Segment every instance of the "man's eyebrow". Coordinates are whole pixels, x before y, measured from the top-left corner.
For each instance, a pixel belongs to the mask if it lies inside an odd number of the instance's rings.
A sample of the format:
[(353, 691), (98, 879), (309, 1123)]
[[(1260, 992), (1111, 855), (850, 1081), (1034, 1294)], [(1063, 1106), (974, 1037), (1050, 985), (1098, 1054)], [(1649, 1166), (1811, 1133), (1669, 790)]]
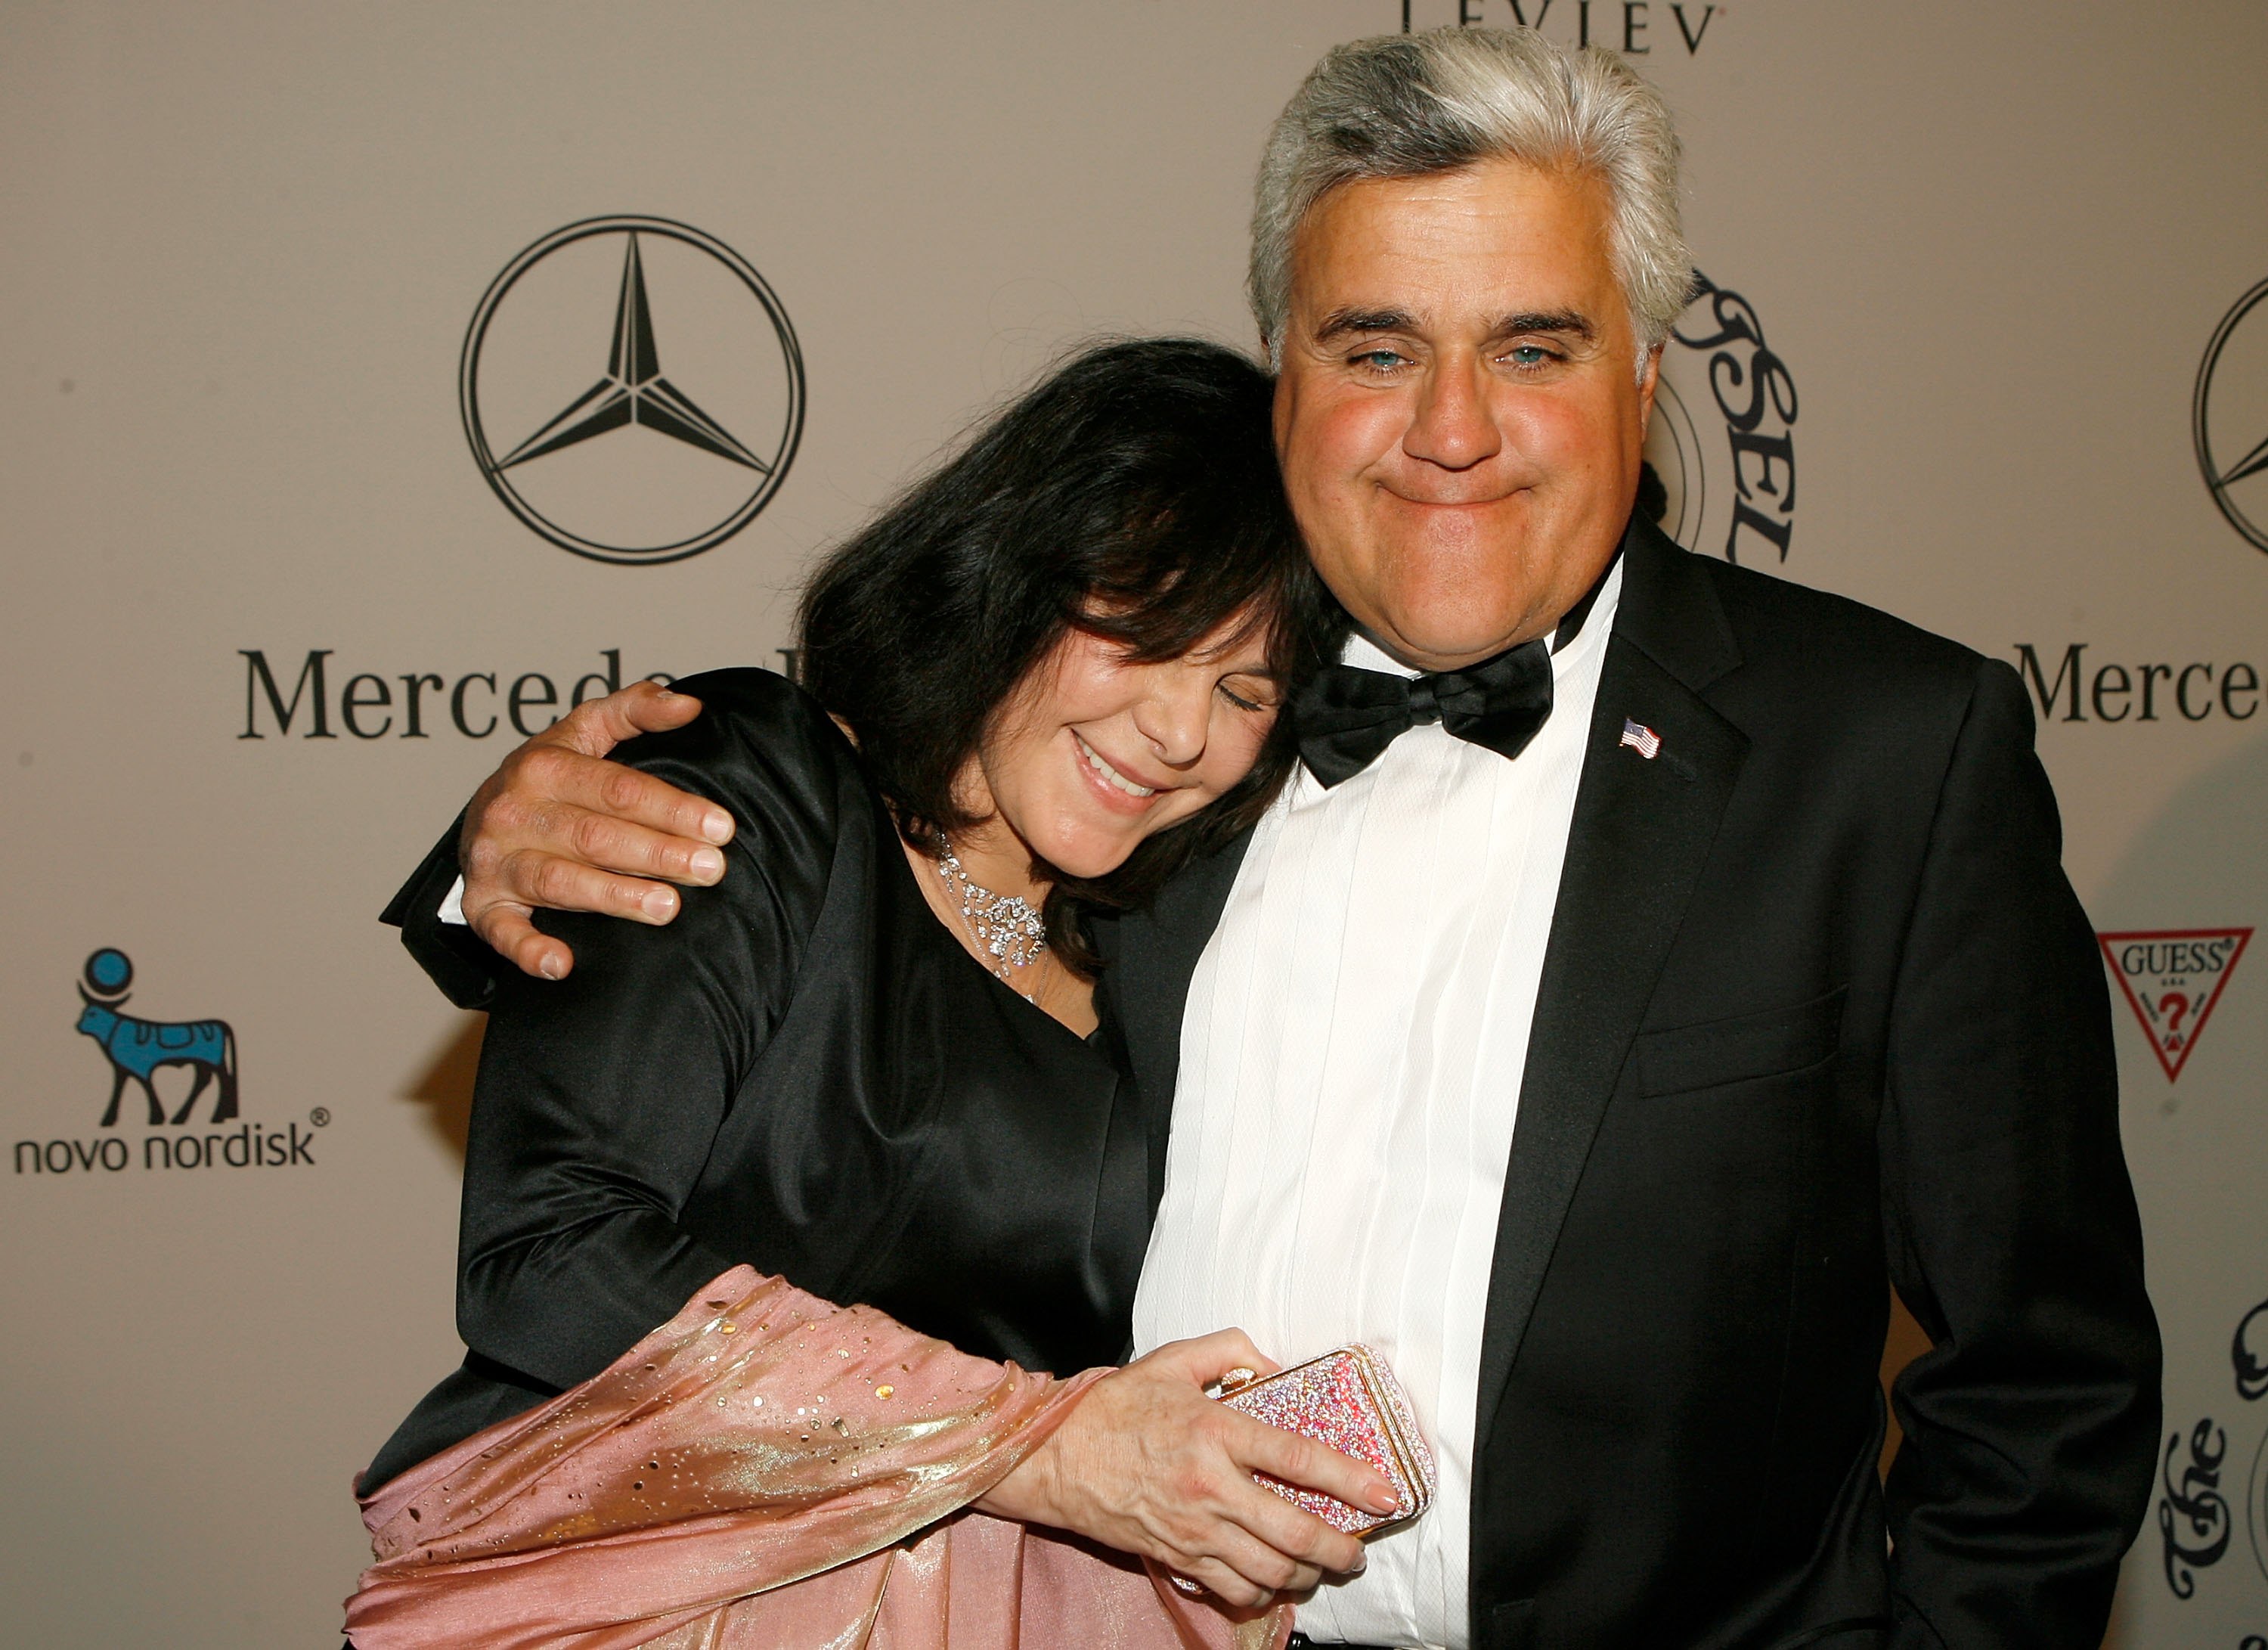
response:
[(1559, 334), (1590, 342), (1596, 337), (1596, 328), (1588, 319), (1578, 312), (1559, 311), (1514, 313), (1503, 318), (1493, 330), (1491, 335), (1498, 338), (1528, 333)]
[[(1410, 312), (1395, 308), (1370, 309), (1345, 307), (1327, 314), (1316, 332), (1318, 341), (1328, 342), (1351, 335), (1417, 331), (1418, 326)], [(1491, 337), (1500, 338), (1521, 334), (1557, 334), (1589, 343), (1596, 339), (1597, 329), (1592, 321), (1578, 311), (1521, 312), (1503, 317), (1491, 330)]]
[(1327, 341), (1349, 335), (1414, 330), (1417, 323), (1410, 313), (1397, 309), (1363, 309), (1346, 307), (1333, 312), (1324, 318), (1315, 335), (1319, 341)]

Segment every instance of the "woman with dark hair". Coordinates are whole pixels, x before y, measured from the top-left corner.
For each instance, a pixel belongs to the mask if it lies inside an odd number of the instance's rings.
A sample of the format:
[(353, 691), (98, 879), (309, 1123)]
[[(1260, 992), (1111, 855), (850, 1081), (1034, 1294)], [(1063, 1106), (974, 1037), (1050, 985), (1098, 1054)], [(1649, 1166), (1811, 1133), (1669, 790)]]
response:
[(1370, 1469), (1211, 1404), (1193, 1426), (1188, 1395), (1236, 1366), (1272, 1366), (1233, 1330), (1164, 1348), (1120, 1371), (1164, 1138), (1095, 1005), (1095, 917), (1132, 905), (1259, 815), (1292, 766), (1276, 707), (1336, 645), (1343, 620), (1311, 571), (1282, 495), (1269, 435), (1270, 382), (1248, 361), (1208, 344), (1170, 341), (1111, 344), (1072, 359), (821, 566), (802, 608), (803, 690), (761, 670), (722, 671), (682, 683), (706, 708), (688, 726), (637, 741), (637, 764), (725, 806), (740, 823), (723, 876), (664, 928), (546, 913), (581, 961), (566, 982), (506, 978), (491, 1009), (468, 1146), (458, 1296), (468, 1358), (406, 1420), (362, 1481), (379, 1561), (349, 1608), (356, 1646), (940, 1643), (976, 1619), (1042, 1643), (1082, 1634), (1127, 1642), (1281, 1639), (1286, 1611), (1236, 1624), (1046, 1528), (1183, 1573), (1240, 1606), (1360, 1564), (1355, 1543), (1236, 1474), (1238, 1498), (1196, 1505), (1175, 1493), (1195, 1447), (1384, 1513), (1395, 1498)]

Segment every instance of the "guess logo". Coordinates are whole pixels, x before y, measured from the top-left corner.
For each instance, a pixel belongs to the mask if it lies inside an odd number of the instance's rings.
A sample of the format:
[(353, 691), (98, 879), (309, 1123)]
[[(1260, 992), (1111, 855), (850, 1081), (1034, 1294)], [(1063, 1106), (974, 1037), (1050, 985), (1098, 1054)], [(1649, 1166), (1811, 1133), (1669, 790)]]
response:
[(2102, 933), (2097, 936), (2104, 955), (2170, 1082), (2179, 1077), (2254, 930), (2249, 928)]

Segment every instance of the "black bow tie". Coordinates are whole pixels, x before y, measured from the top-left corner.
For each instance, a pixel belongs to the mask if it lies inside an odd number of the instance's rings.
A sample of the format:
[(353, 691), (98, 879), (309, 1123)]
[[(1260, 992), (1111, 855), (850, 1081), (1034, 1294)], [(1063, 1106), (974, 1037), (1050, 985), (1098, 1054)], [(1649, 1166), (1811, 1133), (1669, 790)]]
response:
[(1413, 680), (1343, 664), (1324, 669), (1295, 696), (1291, 709), (1302, 760), (1325, 787), (1334, 786), (1363, 770), (1395, 738), (1413, 726), (1440, 721), (1449, 733), (1510, 758), (1518, 756), (1544, 723), (1552, 707), (1553, 681), (1550, 653), (1544, 640), (1535, 639), (1462, 670), (1422, 674)]

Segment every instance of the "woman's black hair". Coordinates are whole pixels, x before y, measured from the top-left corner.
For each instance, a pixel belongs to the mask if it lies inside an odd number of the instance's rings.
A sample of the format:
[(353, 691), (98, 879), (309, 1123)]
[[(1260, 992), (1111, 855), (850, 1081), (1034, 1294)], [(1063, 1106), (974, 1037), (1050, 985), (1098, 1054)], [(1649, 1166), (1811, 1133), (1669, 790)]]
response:
[[(862, 760), (909, 843), (928, 851), (937, 834), (976, 824), (955, 802), (952, 785), (1019, 686), (1073, 626), (1105, 637), (1143, 662), (1176, 658), (1238, 615), (1263, 628), (1270, 668), (1287, 696), (1344, 635), (1344, 617), (1312, 570), (1288, 511), (1271, 443), (1270, 378), (1243, 356), (1198, 340), (1112, 342), (1079, 353), (983, 428), (965, 450), (918, 483), (821, 564), (802, 601), (802, 683), (854, 730)], [(1282, 715), (1250, 774), (1204, 811), (1145, 839), (1121, 867), (1103, 878), (1079, 880), (1035, 865), (1051, 884), (1045, 913), (1051, 949), (1072, 969), (1091, 978), (1098, 963), (1086, 916), (1141, 906), (1179, 869), (1256, 821), (1296, 760)]]

